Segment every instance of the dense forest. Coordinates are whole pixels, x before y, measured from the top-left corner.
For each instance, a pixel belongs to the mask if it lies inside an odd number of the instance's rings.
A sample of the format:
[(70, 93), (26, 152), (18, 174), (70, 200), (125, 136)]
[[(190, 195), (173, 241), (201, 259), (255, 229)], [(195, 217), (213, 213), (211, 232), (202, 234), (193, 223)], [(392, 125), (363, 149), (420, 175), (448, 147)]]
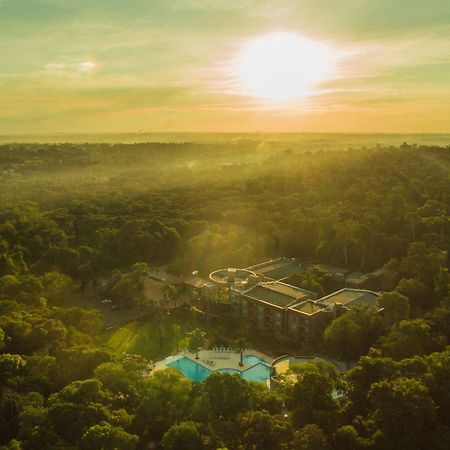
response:
[[(320, 147), (243, 139), (213, 143), (69, 144), (3, 144), (0, 152), (0, 449), (239, 449), (252, 450), (303, 449), (447, 449), (450, 438), (450, 283), (446, 255), (449, 245), (450, 147), (404, 145), (328, 151)], [(112, 296), (127, 309), (146, 303), (139, 286), (141, 271), (164, 266), (177, 275), (197, 271), (204, 275), (219, 267), (243, 267), (277, 256), (295, 257), (302, 261), (324, 262), (366, 272), (384, 267), (383, 317), (369, 309), (347, 313), (331, 323), (319, 345), (322, 351), (355, 363), (352, 369), (340, 376), (327, 366), (310, 364), (293, 372), (276, 391), (229, 374), (214, 374), (201, 384), (189, 381), (173, 368), (147, 376), (143, 357), (124, 358), (105, 347), (101, 339), (102, 317), (97, 310), (70, 303), (71, 296)]]
[(115, 145), (5, 145), (0, 148), (1, 194), (1, 269), (4, 274), (23, 263), (38, 273), (43, 273), (53, 267), (74, 278), (87, 277), (89, 281), (102, 272), (125, 268), (138, 261), (154, 265), (171, 263), (182, 272), (194, 269), (204, 272), (230, 264), (239, 267), (251, 264), (265, 256), (295, 256), (303, 260), (321, 260), (344, 265), (363, 271), (378, 268), (390, 259), (405, 256), (410, 242), (419, 241), (446, 250), (446, 240), (449, 151), (444, 148), (407, 146), (338, 152), (300, 151), (265, 147), (250, 141), (232, 145), (156, 144)]

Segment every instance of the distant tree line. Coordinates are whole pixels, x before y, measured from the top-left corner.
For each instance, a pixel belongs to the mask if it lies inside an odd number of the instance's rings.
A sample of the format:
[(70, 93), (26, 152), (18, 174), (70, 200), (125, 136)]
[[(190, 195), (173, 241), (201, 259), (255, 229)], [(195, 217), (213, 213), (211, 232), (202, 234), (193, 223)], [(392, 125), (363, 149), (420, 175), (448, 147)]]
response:
[[(335, 449), (447, 449), (450, 438), (450, 316), (449, 279), (445, 258), (448, 242), (449, 149), (407, 146), (343, 152), (258, 152), (250, 145), (231, 155), (222, 146), (168, 145), (111, 146), (70, 144), (66, 146), (0, 146), (2, 181), (0, 220), (0, 449), (6, 449), (198, 449), (260, 450)], [(149, 374), (148, 360), (118, 356), (102, 345), (100, 335), (102, 323), (98, 312), (67, 305), (71, 293), (107, 283), (106, 292), (130, 307), (140, 302), (142, 276), (153, 266), (169, 264), (179, 272), (248, 265), (263, 257), (278, 255), (325, 261), (367, 271), (384, 265), (385, 291), (381, 297), (382, 315), (370, 309), (349, 312), (332, 322), (325, 332), (323, 346), (329, 353), (357, 364), (345, 374), (337, 374), (330, 366), (304, 365), (279, 378), (279, 389), (270, 390), (230, 374), (213, 374), (202, 384), (190, 382), (174, 369)], [(320, 288), (324, 274), (312, 271), (296, 280), (299, 285)]]

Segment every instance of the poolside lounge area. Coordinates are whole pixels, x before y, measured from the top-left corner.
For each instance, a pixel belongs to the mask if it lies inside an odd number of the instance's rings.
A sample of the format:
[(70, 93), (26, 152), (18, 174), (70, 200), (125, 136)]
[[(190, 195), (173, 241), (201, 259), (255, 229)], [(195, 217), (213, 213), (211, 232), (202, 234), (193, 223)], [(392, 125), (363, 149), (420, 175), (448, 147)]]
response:
[(179, 356), (188, 358), (193, 360), (198, 364), (210, 370), (227, 369), (233, 369), (242, 372), (260, 362), (254, 359), (248, 357), (253, 356), (271, 365), (273, 358), (270, 357), (254, 350), (245, 350), (243, 353), (243, 366), (239, 366), (240, 358), (240, 352), (238, 352), (234, 349), (218, 348), (214, 348), (209, 350), (200, 350), (198, 353), (199, 358), (197, 360), (195, 354), (185, 349), (181, 351), (176, 355), (172, 355), (162, 360), (155, 363), (154, 371), (167, 368), (167, 362), (171, 362), (175, 358)]
[(162, 360), (155, 363), (153, 370), (156, 371), (172, 367), (178, 368), (185, 376), (193, 381), (201, 382), (214, 372), (224, 373), (239, 374), (248, 381), (253, 381), (262, 382), (268, 385), (272, 370), (271, 365), (273, 359), (268, 356), (254, 350), (247, 350), (243, 352), (243, 366), (240, 365), (240, 353), (233, 349), (215, 348), (208, 350), (199, 350), (197, 360), (195, 354), (187, 350), (183, 350), (175, 355), (170, 355)]

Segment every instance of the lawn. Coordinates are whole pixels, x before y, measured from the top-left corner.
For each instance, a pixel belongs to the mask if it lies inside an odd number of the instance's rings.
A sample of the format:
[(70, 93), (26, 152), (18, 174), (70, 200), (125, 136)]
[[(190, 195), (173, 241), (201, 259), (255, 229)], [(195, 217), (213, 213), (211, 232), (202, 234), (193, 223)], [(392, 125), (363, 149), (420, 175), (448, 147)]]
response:
[(133, 321), (110, 330), (106, 331), (103, 336), (104, 343), (116, 353), (121, 354), (125, 353), (141, 355), (149, 360), (156, 360), (176, 351), (176, 339), (172, 327), (175, 324), (180, 325), (182, 329), (180, 343), (179, 342), (180, 349), (185, 343), (184, 335), (193, 328), (190, 322), (186, 322), (186, 319), (181, 319), (175, 315), (160, 315), (144, 321)]
[[(176, 339), (172, 328), (175, 324), (181, 326), (181, 338), (179, 342), (179, 348), (186, 347), (186, 334), (195, 327), (203, 328), (204, 323), (195, 325), (195, 320), (187, 310), (173, 311), (170, 315), (162, 314), (156, 315), (151, 318), (131, 321), (103, 333), (103, 342), (119, 356), (125, 353), (142, 355), (145, 359), (154, 361), (176, 352)], [(232, 346), (237, 337), (244, 336), (247, 340), (249, 347), (275, 357), (285, 353), (310, 354), (297, 343), (281, 342), (269, 334), (265, 334), (253, 329), (239, 329), (237, 325), (221, 323), (207, 329), (208, 341), (204, 343), (208, 347), (216, 345)]]

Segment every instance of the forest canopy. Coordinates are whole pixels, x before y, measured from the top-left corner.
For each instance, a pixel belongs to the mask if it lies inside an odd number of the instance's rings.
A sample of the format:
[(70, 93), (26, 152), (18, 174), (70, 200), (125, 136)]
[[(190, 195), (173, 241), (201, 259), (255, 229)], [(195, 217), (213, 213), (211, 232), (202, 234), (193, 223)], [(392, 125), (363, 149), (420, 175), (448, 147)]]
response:
[[(165, 144), (5, 144), (0, 146), (0, 449), (142, 449), (149, 448), (206, 450), (387, 449), (447, 449), (450, 436), (449, 276), (445, 261), (449, 243), (450, 147), (406, 145), (330, 151), (321, 148), (246, 140), (237, 142)], [(383, 292), (379, 301), (384, 313), (368, 308), (354, 309), (331, 322), (317, 346), (337, 358), (354, 363), (350, 371), (338, 374), (327, 365), (307, 364), (290, 372), (275, 391), (230, 374), (212, 374), (203, 384), (189, 381), (173, 368), (148, 375), (149, 362), (144, 357), (116, 354), (101, 341), (105, 326), (100, 313), (87, 301), (76, 306), (69, 301), (74, 294), (84, 300), (87, 292), (107, 292), (116, 305), (128, 310), (144, 303), (141, 280), (150, 270), (163, 266), (174, 274), (207, 273), (222, 267), (243, 267), (277, 256), (294, 257), (301, 261), (335, 264), (363, 272), (384, 268)], [(291, 281), (323, 293), (325, 274), (313, 268)], [(169, 299), (179, 294), (172, 286), (164, 293)], [(195, 330), (187, 334), (204, 340), (204, 332)], [(177, 346), (182, 329), (176, 324)]]

